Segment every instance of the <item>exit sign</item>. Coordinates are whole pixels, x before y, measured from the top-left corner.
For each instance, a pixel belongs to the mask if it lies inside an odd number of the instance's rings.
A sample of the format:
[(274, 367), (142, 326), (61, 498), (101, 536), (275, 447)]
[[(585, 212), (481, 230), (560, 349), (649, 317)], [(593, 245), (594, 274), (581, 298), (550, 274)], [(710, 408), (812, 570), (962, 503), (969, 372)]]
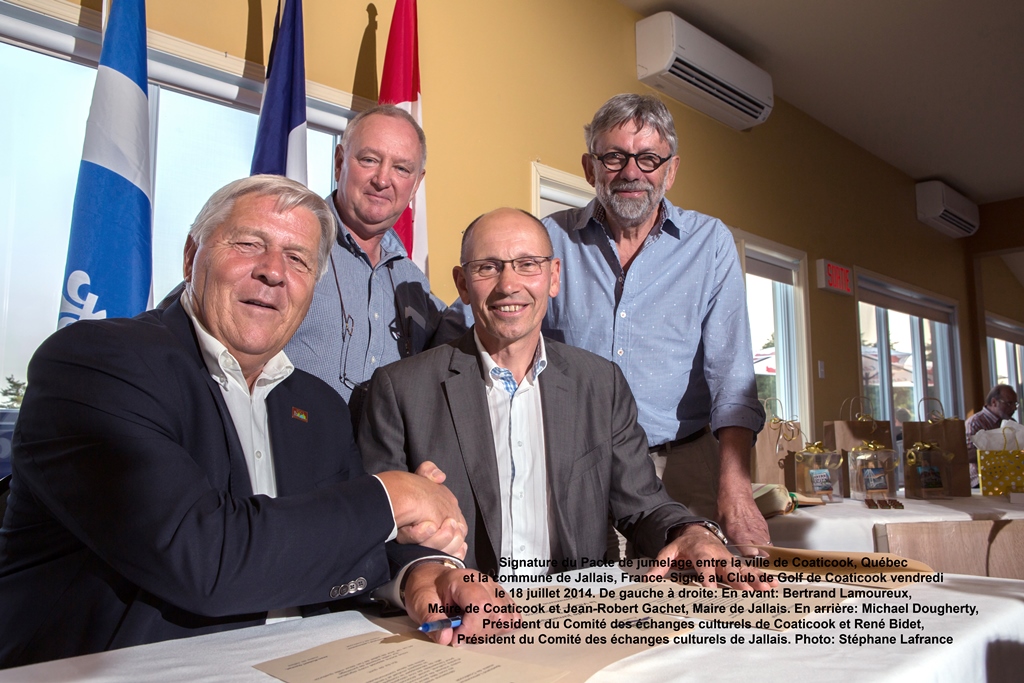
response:
[(817, 269), (818, 288), (848, 295), (852, 295), (852, 278), (851, 269), (825, 259), (819, 259), (816, 261)]

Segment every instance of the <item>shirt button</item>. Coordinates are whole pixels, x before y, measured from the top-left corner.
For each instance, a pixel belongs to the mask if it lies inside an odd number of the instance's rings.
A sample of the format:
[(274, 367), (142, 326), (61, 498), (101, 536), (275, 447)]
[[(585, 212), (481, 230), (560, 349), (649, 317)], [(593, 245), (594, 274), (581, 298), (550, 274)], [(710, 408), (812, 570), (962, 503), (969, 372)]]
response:
[(621, 311), (620, 313), (620, 317), (622, 318), (626, 318), (626, 313), (625, 311)]
[(257, 450), (255, 454), (256, 459), (260, 459), (262, 458), (262, 454), (261, 451)]
[(371, 356), (371, 363), (376, 363), (376, 359), (375, 356)]
[(375, 312), (374, 314), (374, 318), (375, 320), (379, 319), (379, 313)]
[(523, 446), (523, 442), (522, 441), (518, 441), (517, 444), (517, 446), (521, 447)]
[(624, 350), (620, 348), (616, 352), (618, 356), (623, 356), (624, 352)]
[(525, 551), (525, 545), (521, 545), (519, 549), (521, 551)]

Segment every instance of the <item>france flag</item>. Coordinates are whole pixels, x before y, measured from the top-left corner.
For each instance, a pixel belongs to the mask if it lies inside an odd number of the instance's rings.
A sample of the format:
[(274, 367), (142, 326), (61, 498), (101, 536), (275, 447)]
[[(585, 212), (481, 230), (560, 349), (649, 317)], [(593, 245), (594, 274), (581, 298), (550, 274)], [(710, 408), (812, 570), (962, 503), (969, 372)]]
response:
[(304, 185), (307, 181), (306, 132), (306, 108), (303, 25), (301, 0), (286, 0), (279, 24), (276, 18), (274, 36), (268, 61), (267, 74), (251, 170), (252, 175), (261, 173), (283, 175)]
[(81, 319), (133, 316), (147, 309), (151, 302), (152, 256), (152, 203), (149, 150), (149, 123), (145, 9), (144, 0), (112, 0), (89, 117), (74, 203), (63, 294), (58, 323), (59, 328)]

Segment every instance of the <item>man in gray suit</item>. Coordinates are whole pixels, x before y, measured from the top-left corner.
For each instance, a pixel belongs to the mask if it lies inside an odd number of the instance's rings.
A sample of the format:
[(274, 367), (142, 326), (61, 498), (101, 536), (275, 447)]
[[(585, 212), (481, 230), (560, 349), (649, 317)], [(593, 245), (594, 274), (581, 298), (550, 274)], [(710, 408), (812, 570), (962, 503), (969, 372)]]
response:
[[(458, 340), (380, 369), (373, 374), (359, 432), (359, 444), (367, 471), (408, 470), (441, 478), (458, 499), (468, 523), (466, 564), (493, 574), (508, 574), (520, 569), (532, 574), (579, 568), (605, 556), (608, 519), (644, 554), (662, 560), (653, 571), (662, 574), (689, 561), (730, 558), (717, 524), (695, 516), (665, 493), (647, 453), (647, 438), (638, 423), (636, 405), (621, 371), (612, 363), (586, 351), (541, 338), (540, 330), (549, 299), (558, 293), (560, 267), (543, 224), (527, 213), (513, 209), (500, 209), (476, 219), (464, 232), (460, 265), (452, 270), (462, 301), (471, 306), (476, 325)], [(766, 589), (761, 582), (727, 581), (739, 589)]]

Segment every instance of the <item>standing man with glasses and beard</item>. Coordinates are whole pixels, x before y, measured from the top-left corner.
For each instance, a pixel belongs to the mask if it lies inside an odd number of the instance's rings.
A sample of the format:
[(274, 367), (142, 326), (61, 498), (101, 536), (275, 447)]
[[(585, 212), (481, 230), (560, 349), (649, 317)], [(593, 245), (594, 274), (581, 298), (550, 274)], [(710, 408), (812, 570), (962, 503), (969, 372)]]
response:
[(664, 196), (673, 184), (680, 161), (673, 119), (664, 104), (652, 96), (621, 94), (604, 103), (585, 130), (588, 152), (581, 158), (586, 177), (598, 196), (587, 207), (559, 212), (544, 219), (563, 272), (561, 290), (548, 308), (544, 326), (545, 335), (588, 350), (615, 362), (625, 375), (639, 406), (639, 421), (646, 432), (651, 455), (670, 495), (696, 514), (720, 521), (730, 542), (739, 545), (770, 544), (767, 525), (752, 499), (748, 461), (754, 437), (764, 424), (764, 411), (757, 398), (743, 276), (732, 236), (721, 220), (673, 206)]
[(393, 227), (414, 196), (424, 176), (427, 153), (425, 135), (414, 118), (394, 105), (378, 105), (359, 114), (349, 123), (335, 152), (336, 191), (326, 199), (339, 225), (337, 240), (331, 251), (327, 275), (317, 284), (310, 311), (285, 350), (296, 366), (329, 383), (349, 405), (355, 426), (358, 422), (365, 385), (376, 368), (419, 352), (430, 345), (446, 306), (432, 294), (426, 276), (409, 257)]

